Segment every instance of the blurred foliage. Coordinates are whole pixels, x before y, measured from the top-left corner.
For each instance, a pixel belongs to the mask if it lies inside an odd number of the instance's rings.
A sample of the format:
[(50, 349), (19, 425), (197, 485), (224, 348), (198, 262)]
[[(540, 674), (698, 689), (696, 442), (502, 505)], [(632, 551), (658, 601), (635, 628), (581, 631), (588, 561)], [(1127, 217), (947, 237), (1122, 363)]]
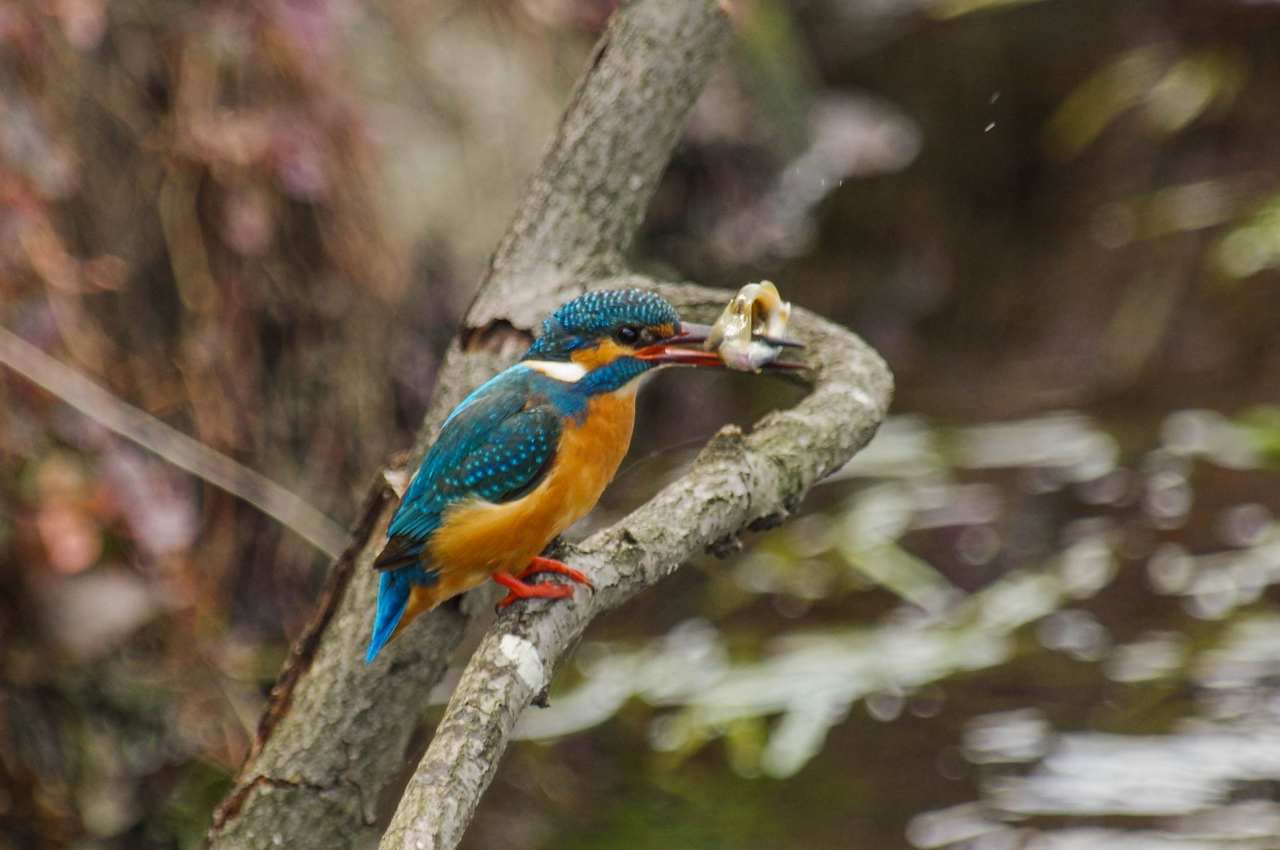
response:
[[(638, 263), (715, 284), (774, 278), (790, 299), (852, 326), (884, 353), (898, 375), (898, 412), (867, 453), (810, 498), (802, 515), (726, 564), (702, 562), (593, 627), (547, 710), (528, 715), (512, 752), (467, 839), (468, 847), (712, 847), (1265, 847), (1276, 829), (1275, 667), (1280, 368), (1278, 5), (1240, 1), (736, 0), (737, 48), (696, 109), (639, 241)], [(411, 443), (441, 353), (611, 7), (611, 0), (119, 1), (0, 2), (0, 323), (136, 406), (285, 485), (342, 522), (385, 457)], [(324, 561), (285, 528), (135, 448), (6, 369), (0, 380), (0, 848), (192, 848), (245, 751), (271, 679), (314, 603)], [(748, 423), (792, 394), (739, 376), (680, 374), (647, 390), (634, 454), (596, 522), (644, 499), (722, 421)]]
[(1242, 423), (1247, 430), (1259, 453), (1273, 464), (1280, 464), (1280, 406), (1262, 406), (1245, 412), (1242, 418)]
[(942, 18), (955, 17), (980, 12), (1005, 9), (1011, 7), (1039, 2), (1043, 0), (934, 0), (933, 7), (933, 13)]
[(1245, 82), (1247, 75), (1243, 60), (1233, 52), (1219, 49), (1180, 55), (1168, 45), (1144, 47), (1129, 51), (1081, 84), (1062, 104), (1045, 127), (1045, 143), (1050, 155), (1066, 158), (1078, 156), (1114, 122), (1129, 110), (1139, 110), (1153, 132), (1167, 134), (1181, 131), (1212, 107), (1228, 107)]
[(1233, 278), (1250, 278), (1264, 271), (1280, 268), (1280, 194), (1267, 199), (1258, 209), (1229, 231), (1219, 242), (1216, 259), (1221, 270)]

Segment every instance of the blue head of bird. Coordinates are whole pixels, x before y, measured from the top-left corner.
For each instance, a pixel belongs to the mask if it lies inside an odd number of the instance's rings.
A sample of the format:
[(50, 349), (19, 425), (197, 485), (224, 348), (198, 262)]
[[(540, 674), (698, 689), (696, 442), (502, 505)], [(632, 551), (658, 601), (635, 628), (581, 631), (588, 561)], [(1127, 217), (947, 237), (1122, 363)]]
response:
[(653, 369), (665, 365), (724, 366), (718, 355), (693, 346), (706, 339), (709, 327), (682, 322), (674, 307), (658, 294), (635, 289), (593, 291), (567, 302), (543, 321), (542, 332), (522, 359), (525, 364), (557, 379), (574, 383), (588, 393), (613, 392)]

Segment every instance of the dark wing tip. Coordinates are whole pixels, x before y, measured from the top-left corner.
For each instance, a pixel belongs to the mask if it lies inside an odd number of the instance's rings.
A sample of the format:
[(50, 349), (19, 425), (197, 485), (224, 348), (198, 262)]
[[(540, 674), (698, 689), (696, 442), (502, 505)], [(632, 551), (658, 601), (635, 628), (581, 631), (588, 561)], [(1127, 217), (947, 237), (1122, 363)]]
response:
[(373, 568), (378, 571), (392, 570), (414, 565), (418, 562), (424, 546), (424, 542), (410, 537), (401, 535), (391, 537), (382, 551), (375, 559), (373, 563)]

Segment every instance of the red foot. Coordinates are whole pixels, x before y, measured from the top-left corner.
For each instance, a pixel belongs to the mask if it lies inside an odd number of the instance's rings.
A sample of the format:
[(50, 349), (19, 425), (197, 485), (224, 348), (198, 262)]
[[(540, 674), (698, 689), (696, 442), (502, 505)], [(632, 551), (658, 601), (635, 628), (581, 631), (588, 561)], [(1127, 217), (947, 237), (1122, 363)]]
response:
[(572, 595), (573, 589), (568, 585), (550, 582), (527, 584), (520, 580), (530, 575), (541, 572), (551, 572), (563, 575), (575, 582), (593, 588), (592, 583), (583, 573), (553, 559), (536, 556), (517, 578), (502, 572), (494, 573), (493, 580), (508, 588), (509, 593), (495, 606), (500, 610), (520, 599), (531, 598), (545, 598), (552, 599), (565, 598)]
[(557, 560), (540, 556), (535, 556), (527, 567), (516, 578), (523, 579), (530, 575), (542, 572), (554, 573), (566, 576), (574, 582), (594, 589), (594, 586), (585, 574)]

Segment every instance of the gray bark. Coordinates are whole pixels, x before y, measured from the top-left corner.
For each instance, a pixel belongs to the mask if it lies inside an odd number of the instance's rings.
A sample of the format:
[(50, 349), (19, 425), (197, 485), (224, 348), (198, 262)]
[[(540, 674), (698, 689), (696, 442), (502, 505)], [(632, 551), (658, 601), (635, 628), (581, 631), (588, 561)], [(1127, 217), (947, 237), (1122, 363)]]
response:
[[(886, 414), (892, 391), (892, 376), (878, 355), (851, 333), (800, 309), (793, 317), (796, 335), (809, 346), (812, 391), (796, 408), (768, 415), (746, 436), (738, 428), (724, 428), (701, 453), (688, 473), (620, 522), (572, 548), (562, 557), (592, 577), (595, 593), (577, 592), (572, 602), (526, 602), (513, 606), (495, 623), (469, 661), (429, 747), (410, 782), (381, 845), (381, 850), (445, 850), (456, 847), (496, 769), (520, 713), (547, 687), (568, 650), (595, 616), (616, 606), (673, 572), (684, 560), (709, 548), (721, 548), (748, 527), (773, 524), (783, 519), (812, 485), (847, 462), (871, 437)], [(686, 317), (712, 319), (733, 293), (690, 286), (660, 288)]]
[[(409, 464), (416, 465), (444, 416), (470, 388), (511, 363), (531, 338), (540, 318), (599, 274), (619, 268), (689, 110), (728, 40), (728, 25), (715, 0), (633, 0), (619, 8), (597, 48), (592, 65), (577, 86), (560, 127), (450, 351)], [(403, 769), (427, 694), (440, 678), (469, 617), (467, 600), (460, 607), (444, 606), (413, 625), (371, 666), (362, 659), (372, 622), (377, 578), (371, 566), (396, 503), (383, 475), (378, 476), (345, 553), (335, 561), (320, 608), (292, 652), (273, 691), (246, 764), (214, 816), (207, 843), (214, 848), (364, 848), (376, 842), (379, 802), (394, 797), (404, 780)]]
[(577, 84), (564, 118), (510, 228), (495, 252), (489, 277), (471, 307), (467, 320), (477, 326), (505, 319), (519, 328), (534, 328), (553, 306), (581, 293), (590, 280), (624, 272), (624, 260), (692, 106), (728, 44), (730, 30), (721, 3), (716, 0), (633, 0), (622, 4), (594, 52), (590, 72)]
[[(598, 593), (561, 605), (523, 603), (502, 618), (476, 653), (384, 841), (385, 847), (454, 847), (492, 776), (516, 716), (548, 683), (567, 646), (589, 620), (674, 570), (690, 554), (732, 539), (749, 524), (779, 520), (815, 481), (837, 467), (870, 437), (888, 405), (892, 381), (881, 360), (851, 334), (799, 310), (795, 328), (812, 347), (814, 391), (798, 408), (770, 416), (749, 436), (725, 430), (705, 449), (690, 474), (618, 525), (589, 539), (569, 557), (596, 581)], [(547, 311), (590, 286), (647, 285), (646, 280), (616, 276), (687, 114), (728, 40), (728, 25), (716, 0), (632, 0), (621, 7), (604, 36), (482, 285), (442, 369), (439, 386), (409, 462), (416, 465), (447, 411), (470, 389), (515, 359)], [(377, 578), (371, 567), (396, 501), (383, 475), (375, 482), (346, 552), (335, 562), (321, 608), (293, 651), (270, 700), (249, 760), (215, 815), (208, 842), (214, 848), (368, 848), (377, 841), (378, 810), (398, 793), (426, 696), (440, 679), (476, 601), (443, 607), (416, 622), (370, 666), (362, 660), (373, 617)], [(728, 294), (684, 286), (662, 289), (691, 318), (712, 319)]]

